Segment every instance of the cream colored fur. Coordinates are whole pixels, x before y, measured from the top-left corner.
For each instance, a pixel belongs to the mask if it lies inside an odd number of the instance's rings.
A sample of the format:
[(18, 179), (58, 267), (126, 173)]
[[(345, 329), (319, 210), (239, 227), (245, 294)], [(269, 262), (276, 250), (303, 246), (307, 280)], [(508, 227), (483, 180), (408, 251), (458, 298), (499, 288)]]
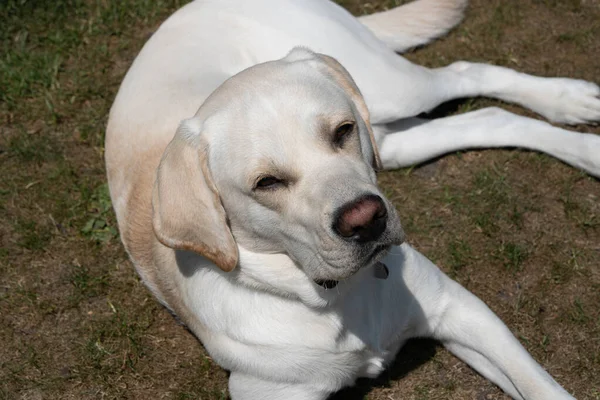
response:
[(437, 38), (444, 35), (455, 26), (461, 22), (468, 0), (422, 0), (408, 3), (404, 6), (360, 17), (359, 21), (367, 27), (383, 42), (398, 53), (413, 47), (424, 45)]
[[(424, 256), (406, 243), (396, 211), (378, 188), (373, 167), (393, 168), (418, 163), (445, 153), (466, 148), (516, 146), (545, 152), (600, 177), (600, 140), (594, 135), (574, 132), (493, 108), (431, 121), (413, 117), (455, 97), (486, 95), (526, 106), (554, 121), (570, 123), (594, 122), (600, 120), (599, 88), (592, 83), (564, 78), (540, 78), (489, 65), (463, 62), (432, 70), (411, 63), (395, 53), (441, 35), (461, 20), (466, 1), (422, 0), (359, 20), (328, 0), (196, 0), (172, 15), (148, 41), (127, 73), (112, 107), (106, 134), (106, 162), (109, 185), (123, 243), (143, 281), (162, 304), (169, 308), (194, 332), (217, 363), (231, 371), (230, 392), (233, 399), (322, 399), (359, 378), (380, 375), (407, 338), (432, 336), (515, 399), (573, 399), (522, 347), (509, 330), (482, 302), (444, 274)], [(383, 230), (368, 240), (341, 234), (336, 224), (349, 208), (361, 214), (365, 196), (383, 206)], [(334, 289), (327, 289), (324, 281), (340, 281)]]

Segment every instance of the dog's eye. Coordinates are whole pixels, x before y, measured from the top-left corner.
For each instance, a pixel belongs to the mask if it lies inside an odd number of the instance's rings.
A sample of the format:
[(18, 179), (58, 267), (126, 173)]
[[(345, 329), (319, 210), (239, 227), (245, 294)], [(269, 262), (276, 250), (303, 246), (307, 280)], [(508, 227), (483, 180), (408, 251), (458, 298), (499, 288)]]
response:
[(355, 123), (353, 122), (346, 122), (341, 125), (337, 128), (336, 128), (334, 136), (334, 143), (337, 144), (342, 144), (344, 140), (348, 135), (354, 131)]
[(284, 181), (275, 177), (271, 176), (266, 176), (257, 181), (256, 186), (255, 184), (255, 189), (273, 189), (284, 184)]

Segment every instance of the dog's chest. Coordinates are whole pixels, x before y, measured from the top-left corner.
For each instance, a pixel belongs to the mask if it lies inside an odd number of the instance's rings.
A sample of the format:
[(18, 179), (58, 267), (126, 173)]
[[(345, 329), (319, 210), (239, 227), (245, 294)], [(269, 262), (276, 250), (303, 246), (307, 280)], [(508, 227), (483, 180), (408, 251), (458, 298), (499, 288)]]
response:
[(338, 300), (337, 305), (323, 309), (310, 308), (300, 302), (267, 293), (234, 286), (221, 275), (208, 270), (203, 270), (186, 280), (188, 287), (185, 292), (187, 305), (210, 333), (201, 338), (214, 360), (227, 369), (237, 370), (243, 365), (261, 365), (266, 375), (272, 370), (280, 374), (304, 374), (309, 371), (323, 375), (333, 375), (344, 378), (340, 384), (351, 384), (357, 376), (375, 377), (383, 371), (402, 341), (407, 309), (400, 307), (391, 307), (392, 299), (400, 294), (391, 279), (383, 280), (362, 277), (361, 284)]

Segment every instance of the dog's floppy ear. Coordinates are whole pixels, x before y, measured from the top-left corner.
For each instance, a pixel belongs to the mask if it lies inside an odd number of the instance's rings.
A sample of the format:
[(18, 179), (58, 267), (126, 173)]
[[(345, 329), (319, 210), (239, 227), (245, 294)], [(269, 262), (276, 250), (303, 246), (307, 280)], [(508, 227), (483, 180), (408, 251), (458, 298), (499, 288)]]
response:
[(201, 135), (200, 122), (194, 119), (183, 121), (163, 155), (158, 169), (152, 197), (153, 217), (153, 229), (159, 241), (169, 248), (193, 251), (209, 259), (224, 271), (232, 271), (238, 262), (238, 252), (236, 244), (226, 220), (226, 215), (209, 170), (207, 156), (208, 147)]
[(377, 170), (382, 169), (382, 165), (373, 131), (370, 122), (370, 116), (368, 108), (360, 91), (353, 79), (346, 69), (335, 59), (324, 54), (314, 53), (309, 50), (302, 48), (297, 48), (292, 51), (288, 57), (307, 57), (310, 53), (326, 67), (325, 73), (335, 81), (349, 95), (365, 124), (368, 133), (368, 137), (360, 136), (361, 149), (364, 156), (369, 158), (373, 168)]

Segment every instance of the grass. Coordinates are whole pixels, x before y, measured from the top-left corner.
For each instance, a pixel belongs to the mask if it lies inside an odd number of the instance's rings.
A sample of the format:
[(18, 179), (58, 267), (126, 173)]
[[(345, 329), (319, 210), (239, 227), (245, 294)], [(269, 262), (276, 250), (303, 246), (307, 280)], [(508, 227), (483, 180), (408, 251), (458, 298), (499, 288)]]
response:
[(117, 238), (118, 234), (112, 214), (112, 206), (108, 186), (105, 182), (97, 187), (93, 193), (89, 202), (88, 213), (89, 218), (81, 230), (84, 235), (97, 242), (107, 242)]
[(467, 241), (461, 239), (455, 240), (449, 242), (447, 251), (450, 258), (450, 262), (449, 266), (450, 271), (448, 273), (451, 278), (456, 278), (461, 269), (467, 265), (471, 260), (472, 254), (471, 256), (472, 251)]
[[(105, 181), (103, 139), (108, 112), (123, 75), (142, 45), (163, 19), (186, 1), (4, 0), (0, 5), (0, 236), (0, 399), (72, 398), (83, 399), (226, 399), (227, 375), (204, 353), (201, 344), (156, 303), (136, 276), (120, 243)], [(600, 399), (600, 310), (600, 247), (600, 183), (548, 157), (524, 151), (477, 151), (451, 155), (427, 166), (379, 174), (385, 193), (398, 207), (411, 243), (432, 258), (448, 273), (488, 303), (521, 339), (529, 351), (579, 399)], [(466, 21), (449, 36), (406, 55), (410, 60), (435, 67), (460, 59), (495, 63), (542, 75), (562, 75), (600, 81), (600, 65), (593, 56), (600, 53), (600, 11), (591, 1), (524, 0), (517, 2), (472, 0)], [(391, 371), (376, 382), (361, 382), (358, 388), (342, 393), (342, 398), (386, 399), (390, 398), (429, 399), (505, 398), (497, 389), (434, 343), (411, 341)], [(407, 2), (346, 0), (338, 2), (360, 15)], [(464, 112), (494, 105), (532, 116), (519, 108), (481, 98), (457, 103), (455, 111)], [(581, 129), (600, 133), (598, 128), (585, 127)]]

